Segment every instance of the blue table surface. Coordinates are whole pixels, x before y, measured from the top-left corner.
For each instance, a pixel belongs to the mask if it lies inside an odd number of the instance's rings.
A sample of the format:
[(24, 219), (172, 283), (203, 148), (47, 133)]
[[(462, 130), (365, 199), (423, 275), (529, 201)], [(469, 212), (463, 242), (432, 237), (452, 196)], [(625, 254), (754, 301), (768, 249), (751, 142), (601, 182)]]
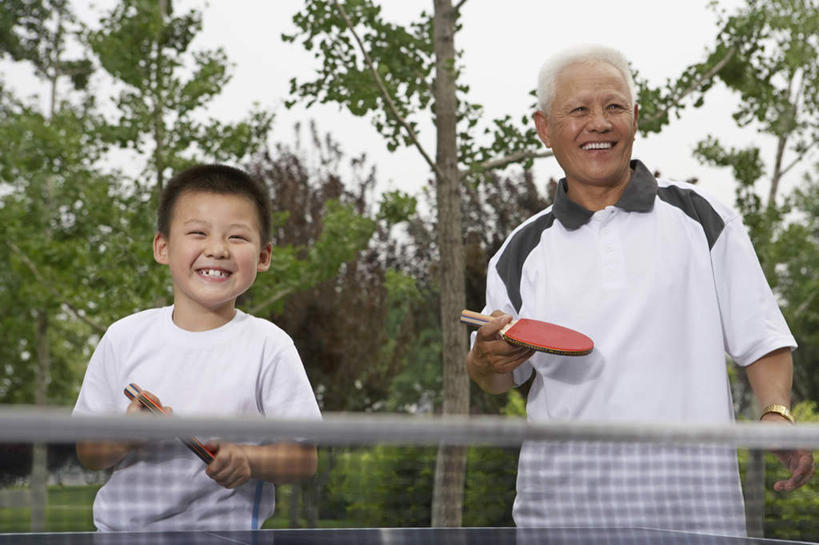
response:
[(292, 530), (226, 531), (138, 533), (72, 533), (0, 534), (0, 545), (241, 545), (296, 545), (319, 544), (358, 545), (536, 545), (578, 545), (582, 544), (623, 545), (669, 544), (674, 545), (771, 545), (800, 542), (753, 538), (738, 538), (646, 529), (608, 529), (604, 528), (586, 529), (550, 528), (534, 529), (495, 528), (376, 528), (372, 529), (314, 529)]

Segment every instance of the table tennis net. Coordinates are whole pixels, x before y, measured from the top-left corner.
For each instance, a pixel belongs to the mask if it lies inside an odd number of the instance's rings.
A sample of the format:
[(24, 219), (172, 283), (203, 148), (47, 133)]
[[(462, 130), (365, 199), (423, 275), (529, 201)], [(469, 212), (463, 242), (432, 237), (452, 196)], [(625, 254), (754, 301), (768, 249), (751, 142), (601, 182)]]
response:
[[(123, 416), (76, 417), (66, 410), (8, 407), (0, 409), (0, 533), (94, 531), (96, 509), (104, 520), (138, 531), (147, 527), (127, 527), (142, 517), (172, 521), (175, 511), (196, 510), (202, 497), (210, 494), (216, 509), (232, 495), (244, 495), (239, 512), (205, 516), (191, 529), (219, 528), (335, 528), (430, 527), (451, 516), (463, 526), (472, 526), (641, 527), (819, 542), (819, 483), (815, 480), (792, 492), (774, 491), (774, 482), (788, 479), (788, 472), (772, 452), (795, 448), (819, 449), (819, 425), (778, 426), (746, 422), (723, 426), (650, 423), (530, 423), (518, 418), (466, 416), (454, 417), (360, 414), (327, 414), (322, 421), (237, 418)], [(177, 438), (181, 437), (243, 445), (289, 445), (299, 452), (317, 446), (317, 466), (314, 475), (294, 483), (260, 485), (254, 480), (230, 493), (205, 474), (205, 463)], [(131, 442), (134, 448), (112, 469), (89, 470), (77, 460), (76, 442)], [(271, 449), (258, 458), (264, 469), (276, 468), (284, 481), (299, 478), (299, 458), (282, 458)], [(269, 515), (267, 498), (276, 505)]]

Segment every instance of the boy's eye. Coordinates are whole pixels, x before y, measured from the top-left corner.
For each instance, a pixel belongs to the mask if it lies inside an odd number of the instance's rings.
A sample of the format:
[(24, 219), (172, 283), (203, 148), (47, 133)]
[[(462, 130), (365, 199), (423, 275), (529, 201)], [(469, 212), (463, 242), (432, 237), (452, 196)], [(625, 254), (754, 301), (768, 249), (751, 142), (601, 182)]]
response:
[(246, 241), (248, 240), (246, 236), (244, 235), (231, 235), (230, 238), (236, 240)]
[(202, 231), (197, 231), (196, 230), (188, 232), (189, 235), (202, 236), (203, 236), (206, 234)]

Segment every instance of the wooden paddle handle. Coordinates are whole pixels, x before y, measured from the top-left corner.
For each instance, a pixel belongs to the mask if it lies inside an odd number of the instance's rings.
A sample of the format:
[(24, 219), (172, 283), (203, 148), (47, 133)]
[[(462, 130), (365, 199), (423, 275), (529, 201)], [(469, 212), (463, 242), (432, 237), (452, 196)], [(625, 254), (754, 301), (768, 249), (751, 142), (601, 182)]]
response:
[(468, 310), (462, 310), (460, 320), (463, 323), (479, 327), (487, 323), (493, 319), (493, 317)]

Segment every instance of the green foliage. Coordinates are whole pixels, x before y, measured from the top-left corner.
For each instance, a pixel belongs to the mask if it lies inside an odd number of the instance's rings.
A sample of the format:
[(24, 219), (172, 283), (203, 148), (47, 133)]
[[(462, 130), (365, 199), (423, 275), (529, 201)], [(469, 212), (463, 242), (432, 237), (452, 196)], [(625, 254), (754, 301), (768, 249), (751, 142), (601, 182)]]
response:
[(148, 171), (154, 173), (159, 189), (167, 175), (201, 161), (237, 162), (249, 157), (261, 148), (272, 124), (272, 114), (256, 109), (250, 112), (247, 120), (231, 124), (214, 120), (200, 121), (209, 101), (218, 95), (230, 79), (228, 59), (222, 49), (190, 52), (189, 48), (193, 39), (201, 29), (201, 14), (193, 10), (178, 15), (172, 13), (162, 16), (159, 3), (153, 0), (121, 0), (100, 23), (100, 28), (88, 34), (88, 41), (104, 69), (125, 87), (114, 101), (120, 115), (116, 122), (105, 129), (106, 140), (119, 146), (131, 148), (150, 157)]
[[(794, 354), (796, 392), (802, 399), (815, 399), (819, 394), (819, 382), (815, 370), (819, 355), (819, 339), (816, 334), (818, 309), (816, 300), (819, 234), (816, 223), (819, 193), (809, 173), (805, 175), (803, 184), (783, 199), (777, 199), (782, 180), (798, 166), (814, 158), (819, 134), (819, 44), (815, 38), (819, 22), (819, 3), (815, 0), (747, 0), (744, 6), (732, 13), (718, 12), (721, 30), (710, 50), (713, 58), (723, 56), (727, 61), (716, 77), (739, 97), (733, 116), (738, 126), (754, 128), (775, 142), (768, 151), (755, 144), (743, 149), (727, 148), (716, 136), (709, 136), (698, 145), (694, 155), (703, 163), (732, 169), (736, 182), (736, 204), (746, 224), (769, 283), (778, 292), (783, 311), (800, 346)], [(763, 182), (768, 183), (767, 199), (760, 196)], [(769, 160), (766, 167), (762, 157), (767, 155)]]
[[(300, 41), (305, 50), (313, 51), (321, 66), (315, 80), (301, 83), (294, 78), (290, 81), (291, 94), (311, 105), (315, 103), (339, 103), (356, 116), (370, 116), (375, 127), (386, 138), (388, 149), (393, 150), (402, 145), (411, 145), (411, 141), (397, 120), (388, 113), (389, 109), (374, 82), (371, 74), (333, 1), (311, 1), (292, 19), (298, 30), (295, 34), (282, 36), (283, 40), (290, 42)], [(404, 27), (386, 22), (381, 16), (381, 8), (370, 0), (355, 0), (342, 3), (346, 12), (360, 36), (381, 80), (392, 97), (403, 97), (395, 102), (399, 113), (417, 134), (419, 128), (417, 112), (429, 107), (432, 101), (432, 87), (431, 82), (434, 66), (432, 39), (432, 20), (428, 14), (423, 14), (420, 21)]]
[(806, 175), (804, 184), (791, 195), (788, 201), (794, 220), (785, 226), (770, 249), (770, 260), (776, 264), (777, 291), (785, 302), (783, 311), (799, 345), (794, 354), (794, 387), (799, 399), (808, 400), (819, 400), (819, 375), (816, 371), (816, 364), (819, 359), (819, 276), (816, 272), (819, 268), (819, 179)]
[[(816, 514), (819, 509), (819, 486), (814, 479), (798, 489), (790, 492), (778, 492), (773, 489), (774, 482), (789, 478), (789, 473), (780, 461), (768, 451), (765, 455), (765, 508), (764, 531), (766, 538), (787, 539), (814, 542), (819, 540), (819, 530), (816, 523)], [(805, 401), (794, 406), (793, 412), (799, 422), (819, 422), (819, 414), (816, 410), (817, 406), (816, 401)], [(743, 471), (747, 458), (747, 452), (740, 452), (740, 466)]]
[[(329, 517), (344, 520), (346, 524), (362, 527), (404, 527), (429, 526), (434, 468), (437, 449), (428, 447), (393, 447), (380, 445), (372, 448), (348, 450), (332, 453), (336, 458), (325, 494), (321, 500), (322, 518)], [(466, 483), (464, 506), (464, 526), (512, 526), (511, 509), (514, 498), (518, 450), (492, 447), (472, 447), (468, 449)]]
[(346, 505), (345, 517), (360, 522), (362, 527), (400, 527), (429, 526), (433, 476), (435, 464), (436, 449), (419, 447), (403, 448), (378, 446), (370, 449), (348, 452), (341, 455), (328, 487), (330, 496), (341, 497)]
[(378, 219), (386, 221), (388, 227), (407, 221), (410, 218), (416, 213), (418, 199), (402, 191), (392, 191), (392, 192), (383, 193), (378, 214)]
[(37, 75), (45, 79), (53, 79), (60, 76), (68, 76), (76, 89), (85, 89), (92, 70), (90, 59), (80, 58), (69, 60), (59, 58), (64, 51), (56, 51), (62, 48), (67, 36), (78, 32), (75, 19), (68, 6), (68, 0), (5, 0), (0, 15), (0, 57), (6, 54), (16, 61), (27, 61), (32, 65)]
[(464, 503), (463, 525), (467, 527), (492, 527), (513, 526), (512, 508), (516, 492), (516, 480), (519, 449), (515, 448), (481, 447), (472, 447), (468, 449), (467, 464), (467, 474)]

